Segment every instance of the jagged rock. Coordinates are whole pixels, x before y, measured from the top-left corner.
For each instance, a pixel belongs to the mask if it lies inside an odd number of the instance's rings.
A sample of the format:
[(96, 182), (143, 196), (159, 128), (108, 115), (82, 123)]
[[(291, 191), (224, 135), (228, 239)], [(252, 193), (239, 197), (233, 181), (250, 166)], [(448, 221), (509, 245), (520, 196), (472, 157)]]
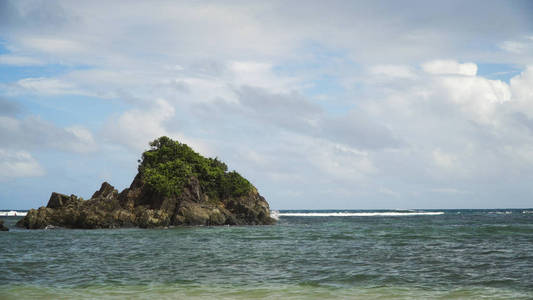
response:
[(1, 218), (0, 220), (0, 231), (9, 231), (9, 228), (5, 227), (4, 224), (4, 222)]
[(110, 199), (116, 198), (118, 195), (118, 191), (111, 185), (107, 182), (103, 182), (105, 183), (102, 183), (101, 188), (92, 195), (91, 199), (99, 198)]
[[(205, 173), (191, 174), (180, 178), (176, 183), (183, 182), (179, 192), (167, 193), (154, 187), (154, 182), (147, 182), (146, 178), (140, 173), (147, 171), (139, 167), (139, 172), (135, 177), (130, 186), (119, 193), (114, 187), (107, 182), (102, 183), (100, 189), (94, 193), (90, 200), (84, 200), (73, 195), (69, 196), (57, 193), (52, 193), (46, 207), (30, 210), (26, 216), (18, 222), (17, 226), (33, 229), (40, 229), (54, 227), (95, 229), (93, 228), (112, 228), (137, 226), (142, 228), (165, 227), (173, 225), (249, 225), (272, 224), (276, 221), (270, 217), (269, 205), (253, 186), (235, 172), (231, 173), (219, 173), (219, 177), (215, 177), (206, 183), (206, 179), (202, 182), (197, 176), (205, 176)], [(192, 152), (193, 160), (216, 165), (214, 171), (224, 172), (227, 167), (221, 162), (216, 160), (203, 158), (196, 153)], [(219, 194), (213, 194), (213, 190), (205, 191), (202, 187), (223, 180), (228, 180), (228, 186), (218, 185)], [(243, 182), (244, 186), (252, 186), (247, 190), (233, 191)], [(178, 143), (161, 138), (152, 143)], [(148, 152), (156, 150), (151, 150), (143, 153), (143, 159)], [(176, 179), (171, 177), (165, 179), (170, 181)], [(180, 147), (188, 147), (181, 144), (176, 144)], [(187, 151), (191, 148), (181, 148)], [(237, 181), (237, 185), (230, 185)]]
[(69, 196), (62, 194), (53, 192), (50, 198), (48, 203), (47, 208), (50, 208), (55, 209), (64, 207), (69, 205), (77, 201), (79, 199), (74, 195)]

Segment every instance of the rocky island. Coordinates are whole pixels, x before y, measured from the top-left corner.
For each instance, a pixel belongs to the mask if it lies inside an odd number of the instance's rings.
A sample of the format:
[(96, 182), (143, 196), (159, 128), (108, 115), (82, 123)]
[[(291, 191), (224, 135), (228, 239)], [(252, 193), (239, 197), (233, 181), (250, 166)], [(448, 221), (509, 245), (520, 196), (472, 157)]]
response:
[(102, 183), (101, 187), (88, 201), (76, 196), (52, 193), (47, 206), (30, 210), (25, 217), (18, 222), (17, 226), (32, 229), (39, 229), (56, 227), (94, 229), (99, 228), (137, 227), (145, 228), (187, 225), (261, 225), (272, 224), (276, 221), (270, 217), (269, 205), (252, 184), (235, 171), (228, 172), (227, 165), (216, 158), (205, 158), (184, 144), (166, 137), (161, 137), (150, 143), (151, 148), (143, 153), (138, 168), (138, 172), (130, 186), (119, 193), (113, 186), (106, 182)]

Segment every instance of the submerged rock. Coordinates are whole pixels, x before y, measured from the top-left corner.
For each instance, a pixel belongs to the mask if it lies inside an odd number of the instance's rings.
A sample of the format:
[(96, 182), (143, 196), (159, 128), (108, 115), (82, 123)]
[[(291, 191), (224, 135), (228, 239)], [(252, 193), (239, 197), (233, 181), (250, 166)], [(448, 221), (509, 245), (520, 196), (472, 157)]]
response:
[(0, 220), (0, 231), (9, 231), (9, 228), (5, 227), (4, 224), (4, 222), (1, 218)]
[(145, 152), (139, 166), (139, 171), (130, 186), (119, 193), (114, 187), (107, 182), (102, 183), (100, 189), (94, 193), (88, 201), (73, 195), (69, 196), (57, 193), (52, 193), (46, 207), (30, 210), (25, 217), (18, 222), (17, 226), (32, 229), (52, 228), (56, 227), (93, 229), (100, 228), (139, 227), (143, 228), (164, 227), (179, 225), (250, 225), (272, 224), (276, 221), (271, 217), (268, 203), (248, 181), (235, 172), (227, 172), (227, 166), (217, 159), (205, 158), (195, 152), (186, 145), (162, 137), (151, 143), (152, 149)]

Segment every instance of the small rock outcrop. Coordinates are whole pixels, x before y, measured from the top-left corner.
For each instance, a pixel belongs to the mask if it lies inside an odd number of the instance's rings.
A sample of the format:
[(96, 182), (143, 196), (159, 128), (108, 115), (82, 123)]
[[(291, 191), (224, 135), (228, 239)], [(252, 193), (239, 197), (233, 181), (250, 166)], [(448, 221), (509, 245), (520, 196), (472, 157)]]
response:
[(272, 224), (276, 221), (270, 217), (269, 206), (265, 199), (258, 193), (257, 189), (235, 171), (227, 172), (227, 166), (217, 159), (204, 158), (186, 145), (172, 140), (166, 137), (162, 137), (149, 144), (153, 147), (144, 153), (138, 172), (130, 186), (119, 193), (113, 186), (105, 181), (88, 201), (73, 195), (67, 195), (52, 193), (46, 207), (30, 210), (25, 217), (18, 222), (17, 226), (32, 229), (39, 229), (61, 227), (66, 228), (83, 228), (87, 229), (104, 228), (135, 227), (148, 228), (187, 225), (259, 225)]
[(1, 218), (0, 220), (0, 231), (9, 231), (9, 228), (5, 227), (4, 224), (4, 222)]

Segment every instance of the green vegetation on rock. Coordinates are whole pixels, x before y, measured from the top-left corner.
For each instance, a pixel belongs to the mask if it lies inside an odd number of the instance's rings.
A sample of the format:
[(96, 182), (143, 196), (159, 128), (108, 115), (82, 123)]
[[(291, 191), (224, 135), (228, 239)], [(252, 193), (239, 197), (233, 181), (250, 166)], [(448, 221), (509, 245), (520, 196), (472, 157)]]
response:
[(227, 165), (216, 158), (206, 158), (194, 151), (187, 145), (163, 136), (150, 143), (151, 149), (143, 153), (138, 169), (143, 181), (155, 190), (163, 195), (170, 196), (179, 195), (192, 176), (199, 180), (202, 189), (212, 200), (221, 199), (229, 197), (239, 197), (247, 194), (254, 188), (252, 184), (235, 171), (228, 172)]

